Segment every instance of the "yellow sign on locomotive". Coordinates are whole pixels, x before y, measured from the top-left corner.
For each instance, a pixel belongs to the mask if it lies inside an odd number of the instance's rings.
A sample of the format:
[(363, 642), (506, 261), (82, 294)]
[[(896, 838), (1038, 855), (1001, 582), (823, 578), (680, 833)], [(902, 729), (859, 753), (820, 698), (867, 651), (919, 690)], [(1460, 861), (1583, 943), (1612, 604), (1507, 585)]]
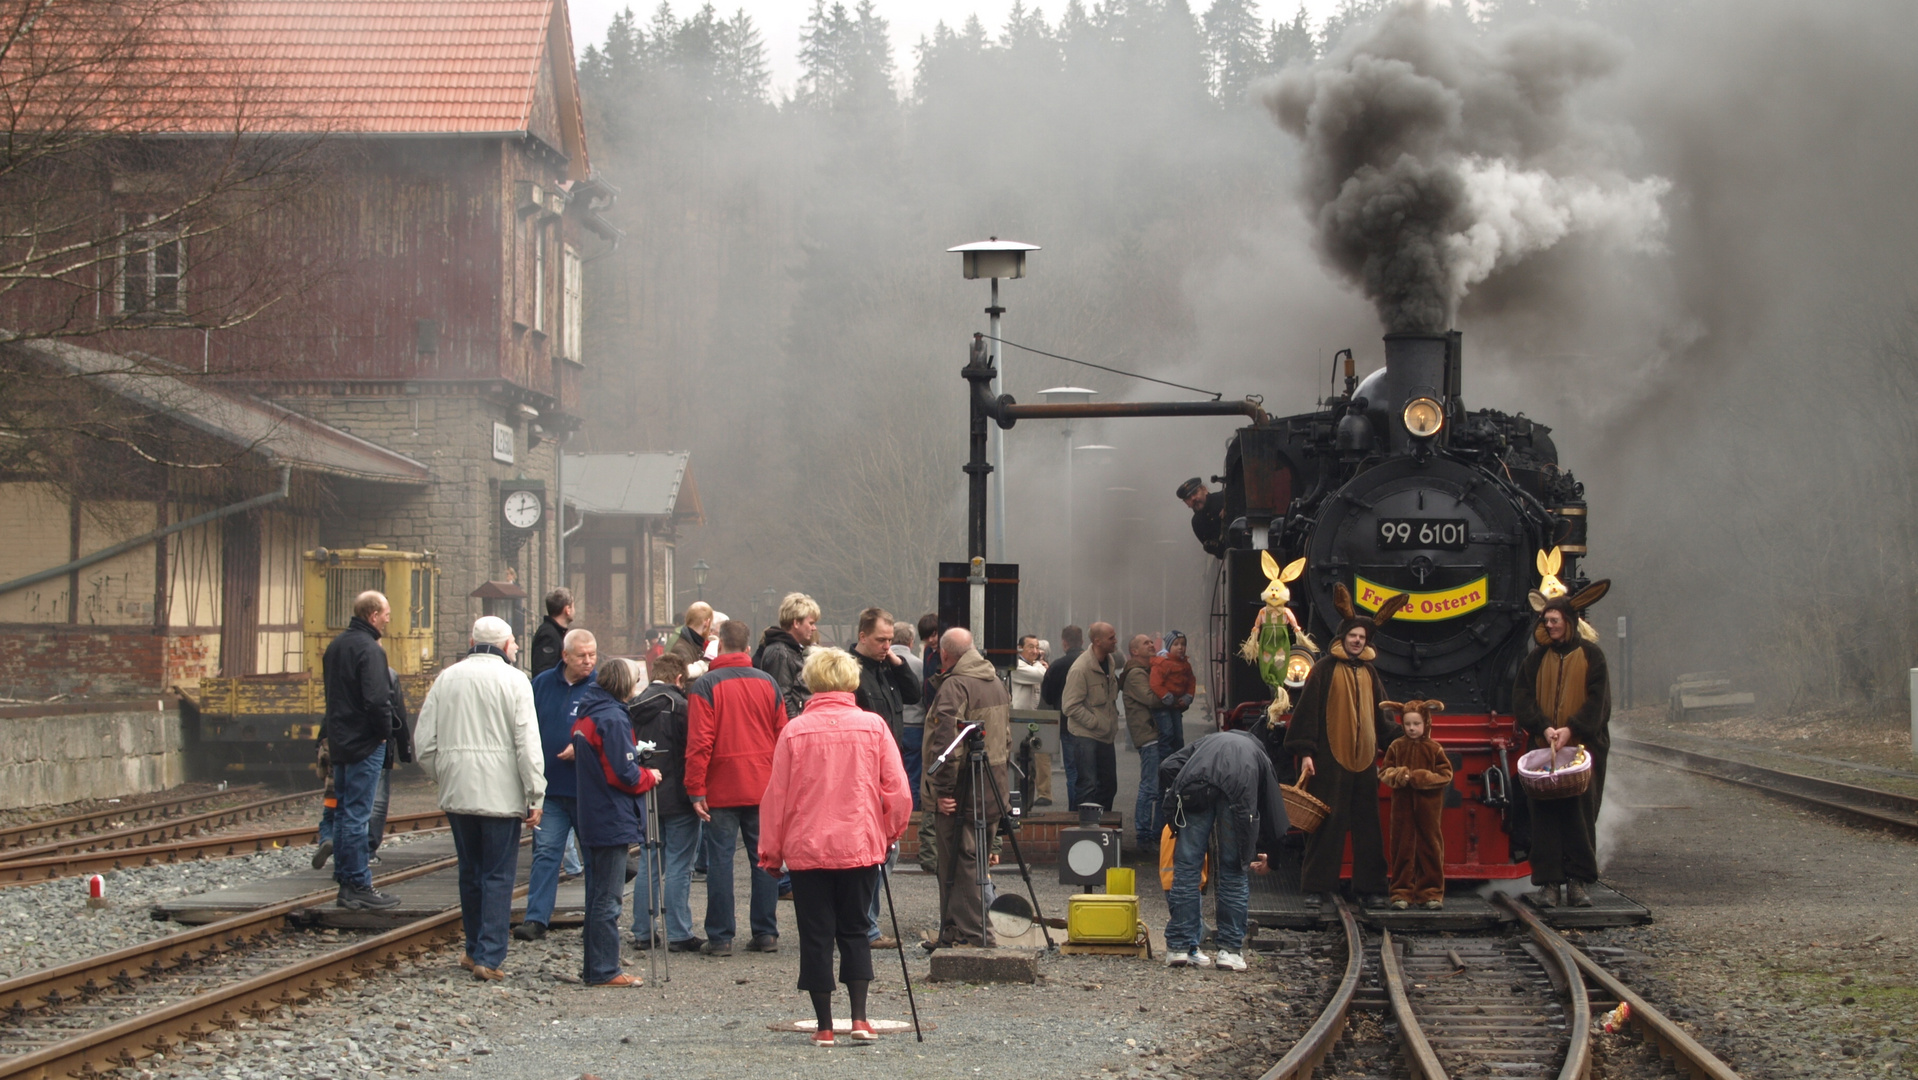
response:
[[(1396, 616), (1397, 620), (1420, 621), (1441, 621), (1457, 617), (1484, 607), (1488, 600), (1488, 577), (1481, 577), (1475, 581), (1448, 590), (1409, 593), (1409, 602)], [(1402, 591), (1378, 584), (1361, 577), (1355, 577), (1354, 600), (1357, 607), (1375, 612), (1383, 602)]]

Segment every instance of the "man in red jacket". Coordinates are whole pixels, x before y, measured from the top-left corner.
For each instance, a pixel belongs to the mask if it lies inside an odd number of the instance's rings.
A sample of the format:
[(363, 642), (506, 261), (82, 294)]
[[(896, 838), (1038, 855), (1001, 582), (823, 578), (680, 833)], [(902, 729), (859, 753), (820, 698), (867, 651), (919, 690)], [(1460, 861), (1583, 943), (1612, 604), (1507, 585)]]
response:
[(706, 672), (688, 688), (688, 730), (684, 781), (696, 815), (708, 823), (705, 833), (708, 902), (705, 923), (708, 939), (700, 951), (713, 956), (731, 955), (736, 926), (733, 880), (735, 843), (742, 836), (752, 869), (749, 914), (751, 951), (778, 952), (777, 879), (758, 866), (759, 806), (770, 777), (775, 744), (788, 719), (777, 681), (753, 667), (747, 651), (751, 630), (745, 622), (727, 620), (719, 627), (719, 653)]

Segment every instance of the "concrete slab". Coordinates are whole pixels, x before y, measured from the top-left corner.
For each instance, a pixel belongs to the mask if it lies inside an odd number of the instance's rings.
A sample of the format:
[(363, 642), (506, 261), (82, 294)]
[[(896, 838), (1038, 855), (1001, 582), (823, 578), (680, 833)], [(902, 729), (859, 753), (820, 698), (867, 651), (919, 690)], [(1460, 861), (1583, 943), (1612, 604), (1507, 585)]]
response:
[(1001, 983), (1032, 984), (1038, 980), (1038, 957), (1035, 953), (1005, 949), (954, 948), (937, 950), (930, 958), (930, 981), (939, 982)]

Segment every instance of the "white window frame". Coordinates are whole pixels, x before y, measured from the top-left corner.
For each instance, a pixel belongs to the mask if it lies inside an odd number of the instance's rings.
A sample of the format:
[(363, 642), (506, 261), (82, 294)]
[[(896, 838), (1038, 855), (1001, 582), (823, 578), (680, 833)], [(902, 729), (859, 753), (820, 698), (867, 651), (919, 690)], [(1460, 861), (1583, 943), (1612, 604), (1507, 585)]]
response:
[(563, 249), (562, 280), (563, 302), (561, 355), (577, 363), (583, 363), (583, 265), (577, 248), (567, 243)]
[(546, 329), (546, 246), (545, 242), (546, 230), (543, 224), (535, 223), (533, 234), (533, 320), (531, 325), (533, 330), (544, 333)]
[[(120, 217), (121, 243), (114, 292), (115, 309), (121, 314), (134, 315), (183, 312), (185, 308), (184, 277), (187, 263), (184, 236), (162, 230), (141, 230), (161, 216), (153, 213), (123, 213)], [(170, 286), (170, 300), (164, 303), (158, 301), (163, 286)], [(137, 303), (129, 303), (129, 297), (137, 297)], [(164, 266), (171, 256), (171, 269)]]

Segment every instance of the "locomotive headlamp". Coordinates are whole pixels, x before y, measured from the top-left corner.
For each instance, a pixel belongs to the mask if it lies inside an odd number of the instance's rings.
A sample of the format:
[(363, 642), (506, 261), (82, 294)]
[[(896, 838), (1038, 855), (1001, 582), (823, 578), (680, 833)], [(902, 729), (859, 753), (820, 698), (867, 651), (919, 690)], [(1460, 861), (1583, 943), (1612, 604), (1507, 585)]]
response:
[(1403, 419), (1408, 432), (1415, 437), (1428, 438), (1438, 433), (1444, 425), (1444, 414), (1442, 406), (1435, 400), (1429, 397), (1419, 397), (1407, 404), (1403, 413)]
[(1311, 656), (1303, 649), (1293, 649), (1287, 658), (1284, 676), (1284, 684), (1291, 689), (1297, 689), (1303, 686), (1310, 673), (1313, 663)]

